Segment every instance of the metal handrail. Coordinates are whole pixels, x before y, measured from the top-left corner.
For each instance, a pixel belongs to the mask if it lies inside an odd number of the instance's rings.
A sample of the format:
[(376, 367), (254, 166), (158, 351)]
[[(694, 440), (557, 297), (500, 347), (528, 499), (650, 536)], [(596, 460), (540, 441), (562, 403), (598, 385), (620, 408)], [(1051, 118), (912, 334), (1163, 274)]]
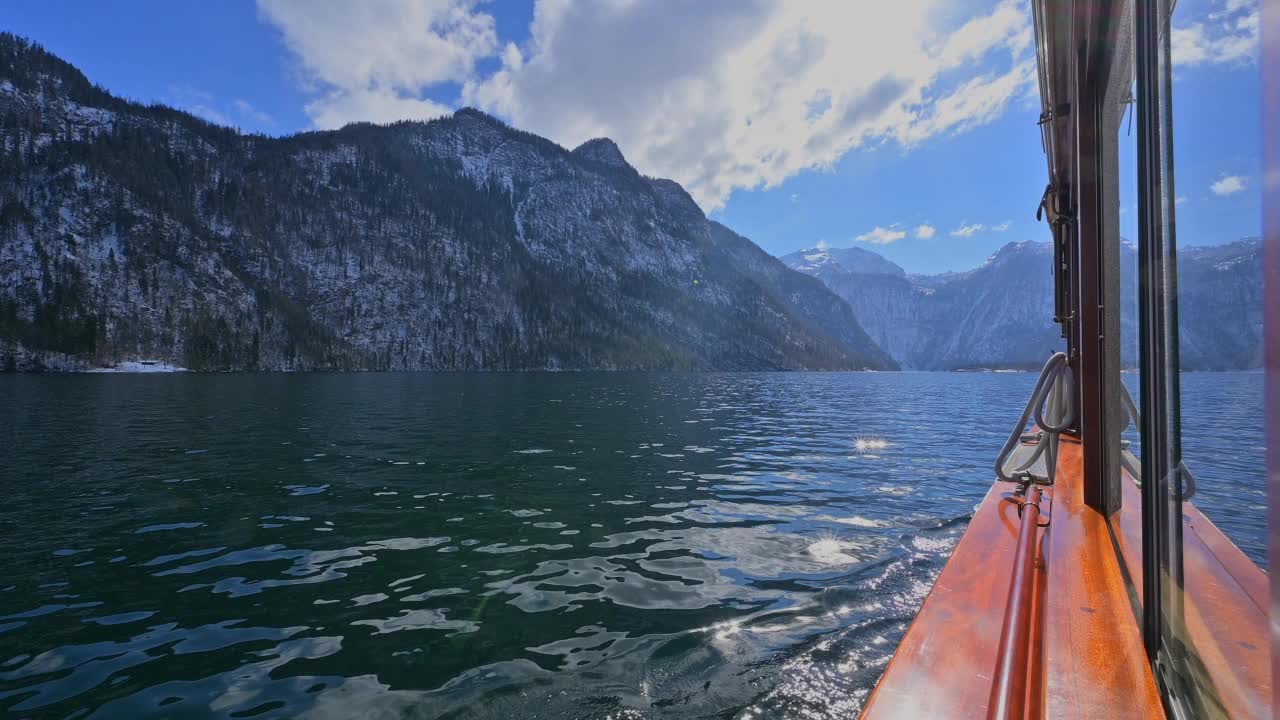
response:
[[(1074, 421), (1074, 377), (1066, 354), (1058, 351), (1050, 357), (1042, 370), (1025, 408), (995, 462), (995, 473), (999, 479), (1009, 482), (1025, 481), (1029, 479), (1052, 484), (1055, 472), (1058, 434), (1068, 429)], [(1015, 468), (1006, 470), (1005, 466), (1014, 450), (1023, 441), (1023, 429), (1033, 417), (1038, 427), (1043, 431), (1031, 456)], [(1047, 473), (1045, 477), (1036, 476), (1029, 470), (1040, 457), (1046, 454)]]

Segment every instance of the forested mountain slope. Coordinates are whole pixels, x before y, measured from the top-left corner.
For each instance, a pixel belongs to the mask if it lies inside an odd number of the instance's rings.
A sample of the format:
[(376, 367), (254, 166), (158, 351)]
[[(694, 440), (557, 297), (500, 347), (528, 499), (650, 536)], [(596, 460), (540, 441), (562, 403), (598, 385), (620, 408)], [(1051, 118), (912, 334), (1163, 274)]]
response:
[(843, 369), (895, 367), (834, 293), (711, 222), (677, 183), (642, 177), (607, 139), (594, 139), (572, 152), (471, 109), (431, 122), (366, 125), (278, 138), (245, 135), (169, 108), (126, 102), (93, 85), (73, 66), (13, 35), (0, 35), (0, 362), (11, 369), (82, 368), (139, 358), (167, 360), (193, 369)]

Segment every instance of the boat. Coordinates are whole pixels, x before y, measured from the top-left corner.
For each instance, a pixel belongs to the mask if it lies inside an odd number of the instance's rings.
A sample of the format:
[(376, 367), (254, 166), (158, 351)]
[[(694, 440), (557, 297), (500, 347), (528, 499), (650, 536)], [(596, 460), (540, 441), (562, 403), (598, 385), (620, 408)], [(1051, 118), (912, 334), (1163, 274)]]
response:
[[(1180, 453), (1170, 17), (1174, 0), (1032, 0), (1047, 185), (1037, 215), (1053, 230), (1055, 310), (1063, 347), (1047, 361), (1031, 397), (994, 466), (996, 478), (862, 710), (865, 720), (908, 718), (1261, 718), (1273, 715), (1268, 576), (1195, 507), (1195, 479)], [(1121, 142), (1137, 142), (1139, 368), (1122, 379), (1119, 272), (1119, 152)], [(1128, 135), (1121, 120), (1131, 111), (1135, 135)]]

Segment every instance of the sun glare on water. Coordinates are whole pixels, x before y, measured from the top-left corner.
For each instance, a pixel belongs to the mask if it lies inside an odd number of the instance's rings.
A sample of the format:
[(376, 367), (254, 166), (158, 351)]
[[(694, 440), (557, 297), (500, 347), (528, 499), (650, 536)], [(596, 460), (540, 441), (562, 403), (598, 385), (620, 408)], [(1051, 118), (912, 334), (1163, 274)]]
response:
[(876, 453), (891, 447), (891, 443), (883, 438), (869, 437), (856, 437), (853, 442), (854, 449), (857, 453), (874, 457)]
[(857, 547), (855, 543), (842, 540), (833, 533), (828, 531), (823, 533), (813, 542), (808, 545), (807, 552), (814, 561), (826, 565), (845, 565), (859, 562), (859, 558), (849, 552)]

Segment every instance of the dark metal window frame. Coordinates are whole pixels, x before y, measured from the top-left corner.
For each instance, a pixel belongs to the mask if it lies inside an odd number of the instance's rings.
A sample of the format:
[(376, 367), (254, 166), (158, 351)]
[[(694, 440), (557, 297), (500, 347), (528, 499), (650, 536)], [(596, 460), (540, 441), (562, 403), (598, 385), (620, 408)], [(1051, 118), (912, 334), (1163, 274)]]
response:
[(1174, 407), (1170, 407), (1169, 383), (1177, 383), (1176, 372), (1169, 374), (1169, 343), (1176, 343), (1176, 316), (1170, 316), (1173, 298), (1163, 280), (1175, 271), (1166, 265), (1166, 258), (1172, 259), (1171, 234), (1167, 236), (1163, 203), (1163, 166), (1162, 119), (1159, 100), (1163, 90), (1156, 53), (1160, 52), (1160, 0), (1137, 0), (1137, 89), (1139, 265), (1139, 315), (1141, 386), (1142, 527), (1144, 598), (1143, 603), (1143, 637), (1149, 658), (1157, 658), (1163, 633), (1162, 577), (1179, 577), (1170, 566), (1170, 532), (1181, 530), (1181, 522), (1171, 529), (1166, 510), (1169, 503), (1168, 477), (1171, 449), (1167, 430)]
[(1075, 12), (1075, 35), (1086, 40), (1077, 50), (1073, 98), (1075, 169), (1074, 271), (1071, 275), (1075, 306), (1072, 327), (1073, 365), (1078, 377), (1080, 432), (1084, 448), (1083, 461), (1084, 499), (1088, 505), (1104, 515), (1111, 515), (1122, 507), (1119, 436), (1121, 428), (1121, 383), (1119, 187), (1119, 130), (1132, 77), (1131, 1), (1122, 0), (1112, 3), (1098, 3), (1096, 12)]
[(1186, 496), (1181, 455), (1180, 388), (1178, 346), (1177, 278), (1173, 154), (1170, 0), (1134, 0), (1136, 45), (1138, 200), (1139, 349), (1141, 398), (1142, 548), (1143, 593), (1142, 622), (1144, 644), (1169, 710), (1182, 717), (1206, 716), (1205, 701), (1213, 690), (1197, 680), (1195, 648), (1188, 646), (1183, 607), (1185, 589), (1182, 556), (1184, 526), (1182, 504)]

